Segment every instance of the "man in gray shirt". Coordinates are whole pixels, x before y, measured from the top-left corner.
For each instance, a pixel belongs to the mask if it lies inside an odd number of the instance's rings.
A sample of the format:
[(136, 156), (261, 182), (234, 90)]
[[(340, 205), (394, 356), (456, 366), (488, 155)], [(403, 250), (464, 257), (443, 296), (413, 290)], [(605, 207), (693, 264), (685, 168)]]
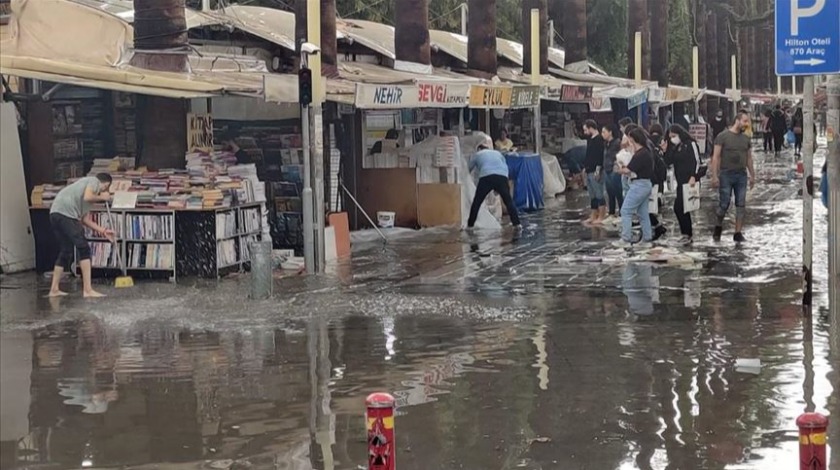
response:
[(715, 241), (720, 241), (724, 219), (729, 207), (733, 193), (735, 197), (736, 217), (734, 240), (737, 244), (746, 241), (742, 233), (746, 209), (746, 201), (747, 187), (752, 188), (755, 182), (755, 175), (750, 138), (744, 132), (750, 124), (750, 115), (745, 111), (740, 111), (731, 127), (721, 132), (715, 139), (714, 153), (712, 159), (710, 171), (713, 187), (719, 188), (719, 206), (717, 212), (717, 221), (713, 236)]
[(84, 177), (62, 189), (57, 195), (50, 209), (50, 221), (60, 249), (55, 265), (49, 297), (68, 295), (60, 289), (60, 280), (65, 269), (68, 269), (74, 257), (74, 250), (78, 251), (78, 263), (81, 270), (83, 283), (83, 296), (87, 298), (105, 296), (92, 289), (91, 276), (91, 250), (86, 238), (84, 228), (86, 226), (101, 236), (113, 242), (114, 232), (95, 223), (90, 214), (91, 204), (98, 202), (108, 202), (111, 198), (108, 190), (112, 179), (109, 174), (101, 173), (94, 177)]

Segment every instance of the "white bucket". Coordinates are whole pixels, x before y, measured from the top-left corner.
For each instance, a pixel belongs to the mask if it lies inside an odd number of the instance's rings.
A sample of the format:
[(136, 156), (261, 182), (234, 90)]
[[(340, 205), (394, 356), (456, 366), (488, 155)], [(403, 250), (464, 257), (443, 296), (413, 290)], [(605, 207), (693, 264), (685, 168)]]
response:
[(393, 228), (395, 224), (395, 212), (381, 211), (377, 213), (377, 218), (378, 224), (380, 228)]

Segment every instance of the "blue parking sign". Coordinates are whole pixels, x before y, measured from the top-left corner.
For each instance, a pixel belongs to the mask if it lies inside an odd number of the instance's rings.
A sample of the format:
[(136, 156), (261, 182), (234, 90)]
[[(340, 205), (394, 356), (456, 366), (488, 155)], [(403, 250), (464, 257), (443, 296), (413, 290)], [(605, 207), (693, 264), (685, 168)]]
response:
[(781, 76), (798, 75), (816, 75), (840, 73), (840, 0), (776, 0), (775, 14), (776, 50), (776, 74)]

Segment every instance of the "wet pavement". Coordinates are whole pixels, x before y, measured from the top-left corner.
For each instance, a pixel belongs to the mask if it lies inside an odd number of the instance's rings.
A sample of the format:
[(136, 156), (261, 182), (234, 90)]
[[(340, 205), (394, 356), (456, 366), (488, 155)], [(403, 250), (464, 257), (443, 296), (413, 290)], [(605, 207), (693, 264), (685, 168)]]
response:
[[(366, 469), (363, 398), (373, 391), (390, 390), (397, 398), (397, 468), (401, 470), (462, 469), (796, 469), (798, 443), (794, 419), (805, 410), (840, 416), (840, 326), (829, 321), (826, 288), (826, 210), (815, 200), (815, 310), (805, 318), (800, 307), (801, 202), (797, 197), (800, 180), (789, 180), (790, 156), (761, 163), (757, 188), (749, 194), (748, 243), (711, 242), (709, 220), (700, 220), (694, 250), (708, 257), (698, 264), (571, 262), (568, 255), (594, 255), (613, 239), (610, 233), (580, 226), (586, 197), (579, 192), (560, 197), (541, 213), (528, 215), (522, 236), (506, 231), (468, 235), (452, 230), (433, 230), (395, 238), (385, 247), (374, 241), (354, 247), (353, 259), (330, 268), (325, 276), (277, 279), (275, 300), (254, 302), (247, 299), (247, 274), (216, 282), (183, 281), (177, 284), (141, 281), (131, 290), (103, 289), (112, 296), (94, 303), (74, 297), (51, 301), (42, 298), (48, 285), (31, 274), (4, 277), (0, 294), (1, 468), (42, 469), (87, 468), (193, 469)], [(761, 369), (737, 369), (736, 359), (760, 358)], [(836, 469), (840, 463), (840, 443), (829, 449)], [(829, 442), (840, 442), (839, 422), (830, 429)], [(702, 212), (709, 214), (715, 203), (706, 197)]]

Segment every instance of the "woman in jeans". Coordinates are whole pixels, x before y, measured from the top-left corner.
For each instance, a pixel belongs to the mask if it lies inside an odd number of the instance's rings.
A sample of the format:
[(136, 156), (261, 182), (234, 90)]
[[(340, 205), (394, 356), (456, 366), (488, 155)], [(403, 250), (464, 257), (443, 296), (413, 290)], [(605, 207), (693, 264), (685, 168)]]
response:
[(641, 248), (650, 248), (653, 235), (648, 203), (652, 188), (652, 179), (654, 175), (654, 159), (648, 146), (649, 142), (645, 132), (640, 128), (633, 128), (627, 136), (633, 153), (633, 157), (628, 165), (620, 168), (617, 172), (630, 177), (630, 186), (621, 209), (622, 228), (620, 241), (616, 242), (615, 246), (622, 248), (628, 248), (632, 246), (632, 224), (634, 215), (638, 216), (642, 230), (642, 240), (637, 246)]
[(604, 162), (603, 164), (607, 194), (608, 208), (608, 216), (605, 223), (614, 219), (623, 203), (623, 191), (621, 177), (619, 173), (615, 172), (616, 160), (617, 155), (621, 150), (622, 133), (616, 124), (610, 124), (602, 127), (601, 134), (605, 142)]
[(665, 151), (665, 161), (669, 166), (673, 164), (674, 172), (677, 183), (677, 192), (674, 205), (674, 211), (678, 221), (682, 237), (679, 241), (681, 245), (686, 246), (691, 244), (693, 239), (693, 230), (691, 212), (684, 212), (684, 205), (683, 186), (687, 184), (693, 187), (698, 184), (701, 161), (699, 146), (684, 127), (674, 124), (669, 130), (669, 137)]

